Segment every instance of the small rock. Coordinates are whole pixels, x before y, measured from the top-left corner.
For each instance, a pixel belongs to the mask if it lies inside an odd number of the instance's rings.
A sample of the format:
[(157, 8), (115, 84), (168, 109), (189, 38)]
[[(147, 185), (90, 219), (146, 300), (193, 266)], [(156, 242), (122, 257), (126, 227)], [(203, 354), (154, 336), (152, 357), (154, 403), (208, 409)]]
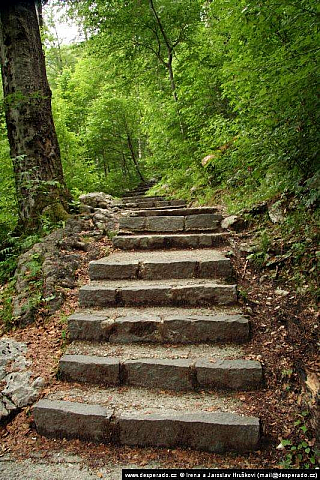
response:
[(268, 213), (270, 220), (274, 223), (283, 223), (283, 222), (285, 218), (284, 212), (282, 206), (280, 202), (276, 202), (268, 208)]
[(45, 386), (45, 382), (43, 378), (41, 377), (37, 377), (32, 384), (32, 387), (38, 389), (43, 388)]
[(290, 292), (285, 290), (280, 289), (276, 289), (275, 292), (275, 294), (281, 296), (285, 296), (289, 295)]
[(223, 219), (221, 223), (221, 227), (224, 229), (233, 230), (238, 232), (246, 228), (247, 222), (242, 218), (236, 215), (232, 215), (227, 217)]
[(83, 204), (94, 208), (108, 208), (112, 206), (113, 202), (113, 197), (102, 192), (93, 192), (91, 193), (85, 194), (80, 196), (79, 199)]
[(89, 205), (80, 204), (79, 210), (81, 214), (90, 214), (92, 211), (92, 207), (88, 206)]
[(10, 413), (16, 409), (16, 406), (4, 395), (0, 393), (0, 420), (3, 418), (7, 417)]
[(38, 391), (29, 384), (31, 373), (28, 371), (24, 371), (22, 372), (15, 372), (8, 375), (5, 380), (7, 384), (3, 390), (3, 394), (11, 399), (12, 402), (19, 408), (27, 405), (31, 403), (37, 399)]

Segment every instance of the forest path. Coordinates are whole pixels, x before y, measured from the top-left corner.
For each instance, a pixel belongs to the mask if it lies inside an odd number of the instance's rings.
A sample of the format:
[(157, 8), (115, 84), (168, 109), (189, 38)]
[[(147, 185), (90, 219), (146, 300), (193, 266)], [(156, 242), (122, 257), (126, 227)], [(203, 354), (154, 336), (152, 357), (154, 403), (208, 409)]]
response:
[(34, 414), (37, 431), (43, 435), (72, 438), (131, 446), (171, 448), (181, 446), (212, 452), (248, 451), (257, 449), (260, 441), (260, 423), (258, 418), (246, 416), (236, 392), (257, 389), (262, 383), (262, 369), (259, 362), (245, 359), (240, 344), (248, 340), (250, 331), (248, 319), (239, 313), (236, 288), (229, 259), (225, 255), (227, 234), (221, 232), (222, 214), (215, 208), (189, 209), (180, 202), (154, 197), (144, 197), (141, 191), (124, 199), (119, 234), (114, 239), (114, 246), (123, 250), (90, 264), (89, 271), (91, 282), (80, 289), (80, 310), (69, 318), (69, 331), (72, 342), (60, 363), (60, 377), (66, 381), (63, 388), (50, 394), (35, 405)]

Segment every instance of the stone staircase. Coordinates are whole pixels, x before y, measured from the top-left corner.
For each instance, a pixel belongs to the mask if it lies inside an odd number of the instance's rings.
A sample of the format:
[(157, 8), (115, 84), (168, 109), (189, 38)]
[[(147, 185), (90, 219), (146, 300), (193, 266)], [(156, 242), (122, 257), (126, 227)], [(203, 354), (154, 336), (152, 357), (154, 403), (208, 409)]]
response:
[(245, 416), (235, 392), (260, 388), (262, 381), (262, 369), (259, 362), (243, 359), (241, 344), (248, 340), (250, 332), (249, 321), (238, 311), (237, 294), (229, 259), (222, 252), (227, 240), (227, 234), (220, 231), (221, 215), (215, 207), (187, 208), (183, 202), (144, 196), (144, 191), (137, 191), (122, 200), (123, 213), (120, 220), (120, 231), (113, 241), (118, 250), (106, 258), (91, 262), (89, 267), (90, 283), (80, 289), (80, 310), (69, 318), (69, 331), (72, 342), (60, 361), (59, 374), (67, 387), (39, 401), (34, 408), (35, 425), (39, 433), (46, 435), (126, 445), (162, 447), (170, 448), (180, 446), (212, 452), (236, 451), (243, 452), (258, 448), (260, 437), (259, 419)]

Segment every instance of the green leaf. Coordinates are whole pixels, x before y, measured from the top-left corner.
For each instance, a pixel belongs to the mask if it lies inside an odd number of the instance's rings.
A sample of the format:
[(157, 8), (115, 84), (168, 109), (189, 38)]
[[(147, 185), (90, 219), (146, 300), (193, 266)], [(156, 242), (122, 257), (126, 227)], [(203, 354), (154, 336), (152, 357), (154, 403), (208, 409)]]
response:
[(284, 447), (292, 445), (292, 442), (290, 440), (286, 439), (282, 439), (281, 442), (281, 443)]

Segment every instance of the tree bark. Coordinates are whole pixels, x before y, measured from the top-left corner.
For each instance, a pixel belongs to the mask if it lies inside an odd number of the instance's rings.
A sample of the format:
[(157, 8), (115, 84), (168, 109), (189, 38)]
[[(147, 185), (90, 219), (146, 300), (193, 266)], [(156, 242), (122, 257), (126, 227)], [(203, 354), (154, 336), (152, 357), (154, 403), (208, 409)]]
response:
[(0, 55), (6, 119), (11, 155), (13, 162), (16, 188), (20, 221), (20, 227), (28, 231), (37, 228), (40, 222), (40, 217), (45, 211), (50, 212), (50, 217), (58, 220), (66, 215), (67, 202), (70, 197), (64, 182), (59, 146), (53, 121), (51, 107), (51, 93), (46, 74), (44, 54), (42, 48), (38, 20), (34, 1), (23, 0), (10, 1), (8, 5), (0, 7)]

